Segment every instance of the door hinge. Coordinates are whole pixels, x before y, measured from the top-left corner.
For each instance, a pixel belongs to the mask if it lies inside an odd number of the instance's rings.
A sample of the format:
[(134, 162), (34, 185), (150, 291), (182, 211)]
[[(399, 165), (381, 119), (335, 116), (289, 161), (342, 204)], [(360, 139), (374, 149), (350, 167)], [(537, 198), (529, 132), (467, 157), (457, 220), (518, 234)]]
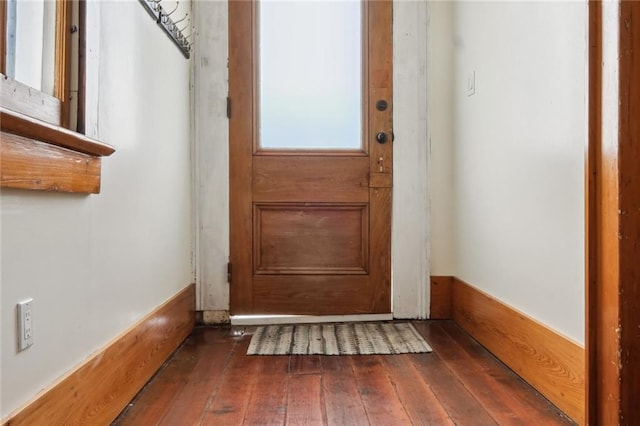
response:
[(230, 261), (227, 265), (227, 279), (229, 284), (233, 283), (232, 282), (232, 264)]
[(227, 118), (229, 119), (231, 118), (232, 110), (232, 102), (230, 97), (227, 97), (227, 101), (226, 110)]

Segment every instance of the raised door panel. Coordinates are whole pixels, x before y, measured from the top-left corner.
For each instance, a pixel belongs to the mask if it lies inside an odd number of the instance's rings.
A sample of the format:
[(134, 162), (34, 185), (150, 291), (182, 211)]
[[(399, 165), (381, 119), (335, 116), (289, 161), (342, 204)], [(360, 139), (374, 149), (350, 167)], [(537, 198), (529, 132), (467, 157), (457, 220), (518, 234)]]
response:
[(366, 204), (347, 205), (343, 204), (315, 204), (256, 204), (254, 210), (254, 274), (366, 274), (368, 270), (368, 208)]

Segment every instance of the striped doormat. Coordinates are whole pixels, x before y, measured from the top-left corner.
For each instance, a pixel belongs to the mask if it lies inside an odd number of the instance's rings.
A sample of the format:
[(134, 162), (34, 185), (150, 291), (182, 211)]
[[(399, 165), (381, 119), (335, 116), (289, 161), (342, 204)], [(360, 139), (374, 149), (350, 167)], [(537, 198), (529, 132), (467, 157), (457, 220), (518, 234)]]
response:
[(253, 335), (246, 355), (353, 355), (419, 353), (432, 352), (431, 348), (410, 323), (377, 322), (375, 323), (350, 323), (299, 325), (280, 325), (260, 326)]

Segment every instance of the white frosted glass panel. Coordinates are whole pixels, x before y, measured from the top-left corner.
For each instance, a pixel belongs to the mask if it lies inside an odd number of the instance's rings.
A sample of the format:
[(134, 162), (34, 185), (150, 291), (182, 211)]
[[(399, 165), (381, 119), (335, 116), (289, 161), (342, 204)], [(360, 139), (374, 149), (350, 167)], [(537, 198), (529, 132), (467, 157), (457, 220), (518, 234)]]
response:
[(362, 84), (361, 79), (361, 6), (359, 1), (267, 1), (260, 2), (259, 43), (259, 102), (260, 146), (266, 149), (359, 149), (361, 145), (362, 118), (361, 101)]

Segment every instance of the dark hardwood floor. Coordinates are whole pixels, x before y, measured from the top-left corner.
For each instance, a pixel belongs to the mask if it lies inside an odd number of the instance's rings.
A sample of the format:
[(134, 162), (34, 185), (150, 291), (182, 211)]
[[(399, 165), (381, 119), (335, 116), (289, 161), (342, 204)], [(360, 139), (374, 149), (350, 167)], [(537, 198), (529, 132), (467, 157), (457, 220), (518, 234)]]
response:
[(559, 425), (572, 423), (563, 414), (466, 334), (451, 321), (415, 321), (414, 325), (434, 349), (434, 353), (422, 354), (367, 356), (245, 356), (251, 335), (233, 336), (231, 328), (197, 328), (181, 347), (119, 417), (113, 425), (245, 425), (264, 424), (394, 425), (413, 424), (446, 425)]

